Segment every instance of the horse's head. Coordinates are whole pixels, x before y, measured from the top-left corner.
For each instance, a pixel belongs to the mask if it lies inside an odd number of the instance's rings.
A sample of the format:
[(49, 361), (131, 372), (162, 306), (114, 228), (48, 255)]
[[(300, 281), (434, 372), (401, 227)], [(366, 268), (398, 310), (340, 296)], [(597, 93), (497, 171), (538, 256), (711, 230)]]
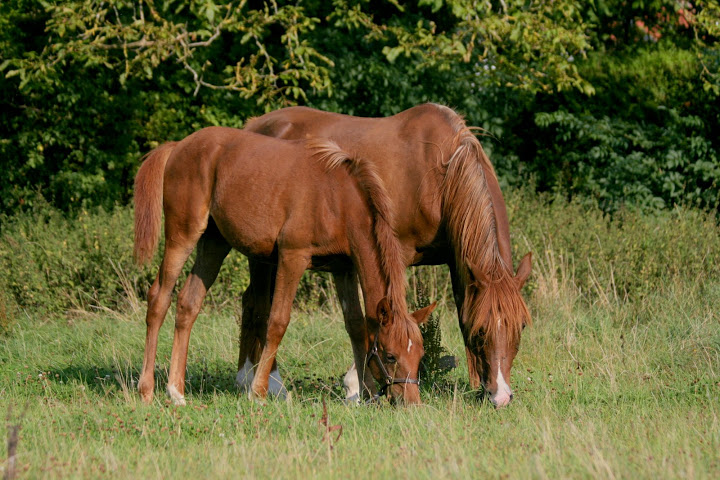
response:
[(381, 384), (380, 395), (387, 391), (391, 403), (400, 400), (408, 404), (421, 404), (419, 390), (419, 365), (424, 353), (422, 337), (418, 326), (427, 320), (437, 304), (434, 303), (403, 318), (392, 310), (387, 298), (383, 298), (378, 304), (376, 317), (378, 325), (367, 360), (367, 364), (376, 380)]
[(466, 286), (464, 310), (466, 330), (466, 348), (470, 351), (468, 357), (471, 379), (475, 373), (479, 378), (492, 403), (497, 407), (503, 407), (511, 402), (513, 395), (510, 385), (510, 372), (515, 357), (519, 349), (521, 332), (530, 320), (530, 316), (520, 291), (531, 271), (531, 255), (529, 252), (520, 262), (515, 274), (510, 273), (495, 279), (491, 279), (475, 266), (469, 265), (469, 281)]

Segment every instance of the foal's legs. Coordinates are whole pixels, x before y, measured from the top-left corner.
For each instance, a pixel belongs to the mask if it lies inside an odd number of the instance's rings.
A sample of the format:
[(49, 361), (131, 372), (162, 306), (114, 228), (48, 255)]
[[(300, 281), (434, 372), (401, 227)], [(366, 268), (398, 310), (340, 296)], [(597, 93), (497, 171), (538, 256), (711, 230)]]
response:
[(176, 321), (167, 392), (175, 405), (185, 405), (184, 393), (187, 356), (190, 334), (207, 292), (215, 280), (223, 262), (231, 248), (219, 232), (211, 219), (206, 231), (199, 240), (197, 247), (197, 254), (194, 266), (183, 287), (178, 297)]
[[(275, 265), (262, 263), (250, 258), (248, 259), (250, 278), (250, 284), (243, 294), (242, 301), (242, 318), (240, 332), (238, 370), (236, 381), (237, 387), (244, 391), (248, 391), (254, 378), (254, 370), (259, 361), (265, 341), (268, 319), (271, 307), (277, 269)], [(278, 371), (276, 360), (273, 363), (268, 391), (272, 394), (283, 396), (287, 394)]]
[(356, 371), (361, 392), (348, 392), (348, 398), (352, 398), (353, 394), (359, 394), (367, 398), (371, 397), (375, 391), (375, 383), (370, 371), (366, 367), (366, 357), (369, 346), (367, 327), (364, 315), (361, 308), (356, 274), (354, 270), (339, 272), (332, 272), (341, 305), (345, 322), (345, 326), (351, 341)]
[(303, 251), (286, 251), (280, 250), (278, 257), (278, 265), (271, 309), (268, 321), (266, 338), (260, 360), (258, 364), (256, 374), (251, 386), (251, 396), (261, 399), (265, 398), (268, 392), (269, 379), (279, 345), (284, 335), (290, 320), (290, 313), (301, 276), (309, 264), (309, 255)]
[(180, 234), (176, 237), (168, 236), (166, 242), (164, 256), (157, 276), (148, 293), (148, 305), (146, 319), (147, 328), (145, 350), (142, 372), (139, 379), (138, 385), (142, 400), (147, 404), (152, 400), (154, 388), (154, 371), (159, 329), (163, 323), (171, 301), (171, 295), (178, 277), (198, 238), (189, 238)]

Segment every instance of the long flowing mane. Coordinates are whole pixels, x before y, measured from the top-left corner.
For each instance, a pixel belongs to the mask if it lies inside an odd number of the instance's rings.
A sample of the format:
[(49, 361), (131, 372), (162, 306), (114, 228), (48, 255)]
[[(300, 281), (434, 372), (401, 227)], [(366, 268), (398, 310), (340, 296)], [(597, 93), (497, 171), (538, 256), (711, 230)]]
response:
[[(407, 316), (405, 264), (401, 246), (393, 226), (394, 211), (392, 202), (381, 178), (376, 169), (372, 164), (345, 153), (335, 142), (323, 139), (313, 139), (307, 142), (307, 147), (313, 150), (320, 161), (324, 163), (327, 172), (344, 164), (348, 166), (349, 173), (355, 178), (366, 195), (373, 219), (374, 236), (378, 247), (381, 270), (387, 284), (387, 294), (395, 321), (390, 333), (396, 341), (406, 343), (409, 339), (418, 344), (422, 338), (419, 326)], [(401, 318), (405, 321), (396, 321)]]
[(477, 294), (465, 295), (462, 317), (471, 336), (476, 336), (482, 329), (490, 338), (496, 335), (500, 326), (506, 327), (509, 342), (520, 335), (523, 324), (530, 321), (530, 315), (513, 275), (511, 253), (508, 246), (500, 241), (498, 229), (498, 205), (494, 204), (488, 183), (497, 181), (494, 169), (472, 129), (466, 126), (464, 118), (446, 106), (436, 105), (456, 133), (449, 143), (451, 155), (446, 160), (441, 158), (442, 166), (445, 171), (441, 192), (443, 215), (446, 221), (449, 236), (454, 249), (455, 261), (466, 286), (471, 280), (469, 266), (474, 266), (483, 274)]

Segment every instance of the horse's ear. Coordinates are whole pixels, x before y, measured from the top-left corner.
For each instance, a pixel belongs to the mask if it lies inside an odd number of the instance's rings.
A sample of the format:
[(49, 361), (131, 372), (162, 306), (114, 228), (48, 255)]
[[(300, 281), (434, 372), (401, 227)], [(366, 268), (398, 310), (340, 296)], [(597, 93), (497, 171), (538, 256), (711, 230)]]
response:
[(377, 320), (380, 326), (384, 327), (391, 324), (393, 320), (393, 316), (390, 307), (387, 297), (383, 297), (379, 302), (377, 306), (376, 314)]
[(437, 306), (437, 302), (433, 302), (433, 303), (411, 314), (416, 323), (420, 325), (428, 321), (430, 316)]
[(531, 272), (531, 267), (532, 253), (528, 252), (521, 260), (518, 266), (517, 271), (515, 276), (515, 280), (517, 283), (519, 288), (522, 288), (529, 276)]
[(468, 269), (470, 283), (477, 283), (482, 284), (486, 278), (486, 277), (478, 267), (478, 266), (472, 263), (469, 258), (465, 257), (465, 263)]

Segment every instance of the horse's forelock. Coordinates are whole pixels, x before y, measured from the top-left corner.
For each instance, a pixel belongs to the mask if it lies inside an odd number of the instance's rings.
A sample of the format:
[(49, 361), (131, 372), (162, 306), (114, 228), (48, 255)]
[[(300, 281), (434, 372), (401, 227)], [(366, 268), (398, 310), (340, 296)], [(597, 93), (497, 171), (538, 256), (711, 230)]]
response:
[(531, 323), (531, 316), (517, 284), (511, 276), (506, 274), (497, 279), (478, 286), (466, 295), (463, 307), (464, 319), (470, 323), (465, 326), (469, 331), (471, 338), (477, 336), (482, 331), (485, 336), (494, 339), (500, 334), (501, 328), (505, 329), (507, 342), (512, 345), (519, 340), (523, 326)]

